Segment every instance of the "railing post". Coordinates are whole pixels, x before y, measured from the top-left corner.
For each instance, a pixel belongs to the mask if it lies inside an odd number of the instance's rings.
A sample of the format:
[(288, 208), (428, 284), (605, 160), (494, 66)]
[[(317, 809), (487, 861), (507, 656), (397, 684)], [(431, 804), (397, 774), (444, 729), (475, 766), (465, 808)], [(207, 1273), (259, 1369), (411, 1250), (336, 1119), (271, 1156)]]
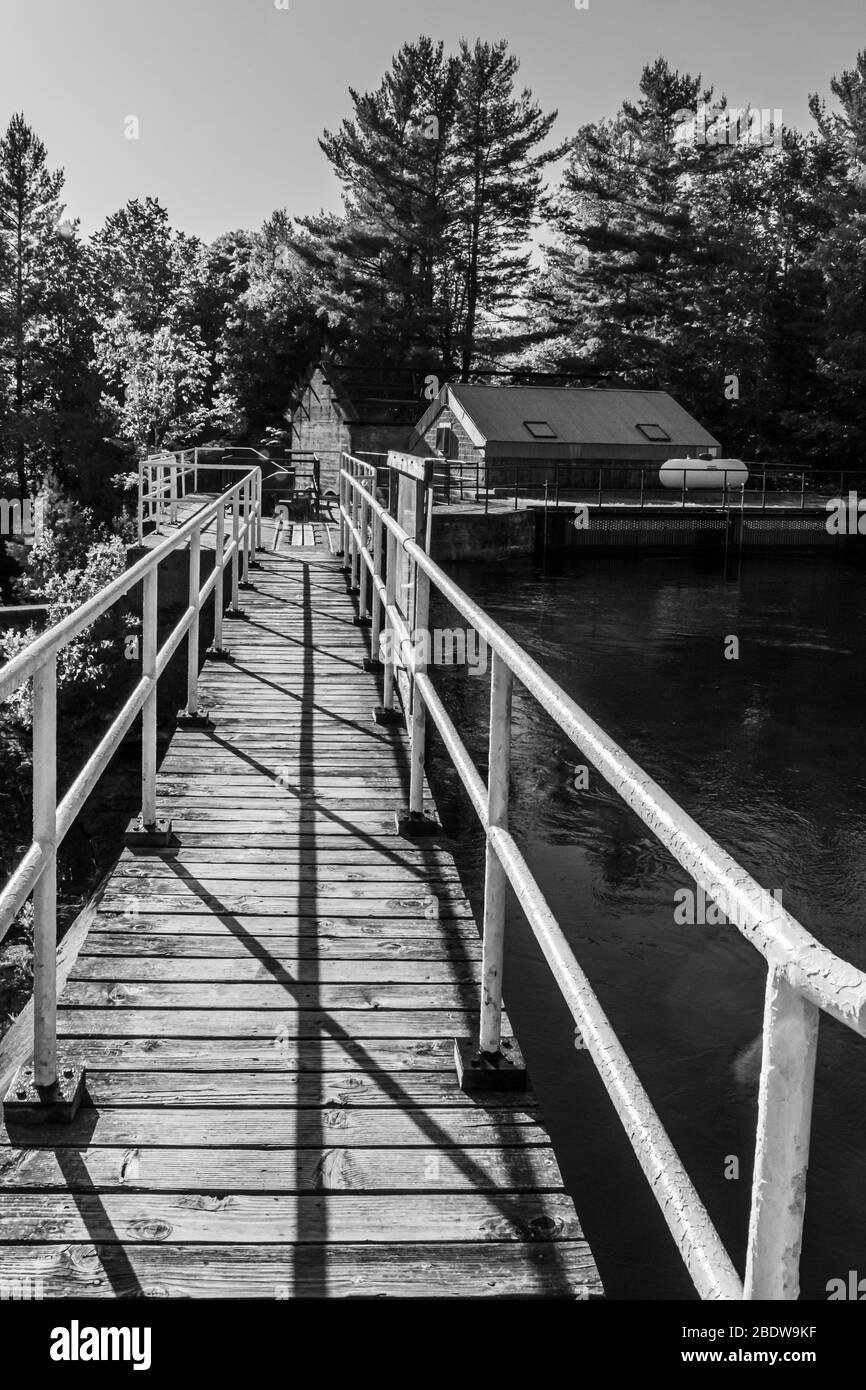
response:
[(243, 524), (241, 533), (242, 567), (241, 583), (246, 587), (249, 582), (248, 576), (250, 555), (251, 533), (250, 484), (250, 480), (248, 476), (243, 482), (239, 494), (242, 499), (242, 506)]
[(189, 552), (189, 579), (188, 606), (194, 609), (194, 615), (188, 633), (187, 693), (186, 714), (190, 718), (198, 715), (198, 671), (200, 608), (200, 567), (201, 529), (197, 526), (190, 537)]
[(799, 1295), (799, 1263), (806, 1193), (814, 1078), (820, 1010), (790, 985), (779, 968), (769, 966), (765, 998), (762, 1065), (759, 1087), (758, 1116), (744, 1295), (747, 1300), (796, 1300)]
[[(386, 540), (386, 569), (385, 646), (383, 689), (383, 702), (384, 718), (395, 717), (394, 702), (395, 669), (394, 652), (394, 643), (396, 632), (391, 619), (391, 612), (396, 602), (398, 573), (397, 540), (394, 534), (388, 529)], [(388, 507), (389, 515), (395, 516), (397, 509), (397, 481), (395, 471), (389, 467), (389, 494)]]
[(144, 474), (144, 461), (139, 459), (138, 466), (138, 488), (137, 511), (137, 532), (139, 545), (143, 543)]
[[(428, 649), (430, 641), (429, 624), (429, 577), (416, 562), (414, 567), (414, 590), (413, 617), (411, 634), (414, 659), (411, 693), (410, 760), (410, 784), (409, 811), (410, 817), (422, 817), (424, 796), (424, 760), (426, 729), (426, 707), (414, 674), (426, 672)], [(423, 479), (415, 483), (415, 542), (424, 546), (427, 538), (427, 508), (432, 502), (432, 475), (428, 487)]]
[[(485, 867), (482, 966), (482, 999), (479, 1044), (481, 1053), (494, 1054), (499, 1053), (501, 1037), (502, 979), (507, 875), (488, 839), (485, 854)], [(510, 747), (513, 676), (505, 662), (494, 652), (492, 656), (489, 726), (488, 795), (488, 825), (507, 828), (510, 762)]]
[(56, 919), (56, 656), (51, 655), (33, 676), (33, 839), (41, 846), (45, 863), (33, 893), (34, 923), (33, 973), (34, 1019), (34, 1082), (39, 1087), (52, 1087), (57, 1079), (56, 1034), (56, 960), (57, 942)]
[(345, 463), (345, 455), (341, 452), (338, 467), (338, 502), (339, 528), (339, 547), (337, 554), (343, 561), (341, 568), (347, 570), (346, 513), (347, 504), (346, 499), (346, 483), (344, 475)]
[(145, 575), (143, 582), (142, 626), (142, 676), (153, 681), (142, 708), (142, 830), (149, 831), (156, 827), (156, 794), (155, 790), (157, 741), (157, 688), (156, 684), (158, 571), (155, 567)]
[(383, 524), (377, 511), (373, 518), (373, 573), (371, 603), (372, 607), (371, 640), (371, 661), (376, 669), (381, 665), (379, 656), (380, 636), (382, 624), (382, 603), (377, 581), (383, 580)]
[(169, 515), (170, 524), (177, 525), (177, 475), (174, 463), (168, 465), (169, 479), (169, 498), (170, 502)]
[(263, 494), (263, 473), (260, 467), (256, 473), (255, 477), (256, 485), (256, 545), (259, 550), (263, 549), (262, 536)]
[[(350, 591), (357, 591), (359, 586), (360, 570), (360, 549), (358, 537), (360, 523), (359, 519), (361, 507), (358, 487), (354, 486), (352, 490), (352, 500), (351, 519), (352, 523), (351, 536), (351, 564)], [(359, 478), (359, 470), (357, 464), (353, 462), (349, 465), (351, 473), (356, 482)]]
[(766, 468), (764, 468), (762, 472), (762, 486), (761, 509), (763, 511), (765, 510), (766, 502)]
[(215, 560), (214, 560), (216, 575), (214, 590), (214, 628), (213, 643), (208, 655), (216, 659), (222, 658), (225, 654), (223, 646), (224, 578), (225, 524), (225, 507), (224, 503), (219, 506), (216, 517)]
[(56, 1019), (57, 993), (56, 963), (57, 957), (56, 901), (57, 895), (57, 821), (56, 766), (57, 690), (56, 653), (50, 654), (33, 674), (33, 734), (32, 739), (33, 839), (42, 851), (42, 864), (33, 891), (34, 932), (33, 951), (33, 1066), (19, 1066), (3, 1102), (3, 1116), (7, 1124), (41, 1124), (45, 1122), (72, 1122), (83, 1098), (86, 1075), (82, 1062), (62, 1059), (57, 1056)]
[(369, 506), (365, 491), (360, 497), (360, 514), (359, 518), (360, 532), (359, 557), (359, 606), (358, 619), (359, 625), (366, 626), (368, 619), (368, 584), (372, 583), (361, 553), (367, 542), (368, 520), (368, 510)]
[(232, 544), (233, 548), (232, 565), (231, 611), (236, 614), (239, 610), (239, 600), (238, 596), (240, 559), (239, 552), (240, 543), (239, 534), (239, 489), (233, 493), (232, 504)]

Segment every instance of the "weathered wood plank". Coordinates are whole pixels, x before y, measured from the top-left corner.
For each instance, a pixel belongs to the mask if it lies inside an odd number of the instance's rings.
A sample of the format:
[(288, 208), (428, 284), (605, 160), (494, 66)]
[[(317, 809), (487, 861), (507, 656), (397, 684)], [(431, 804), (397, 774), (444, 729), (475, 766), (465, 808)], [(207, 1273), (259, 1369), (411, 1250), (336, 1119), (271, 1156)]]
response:
[[(256, 1071), (212, 1072), (152, 1071), (135, 1074), (122, 1070), (107, 1071), (94, 1069), (92, 1061), (87, 1076), (87, 1093), (94, 1107), (191, 1106), (248, 1107), (252, 1105), (287, 1106), (314, 1109), (331, 1106), (399, 1108), (403, 1110), (450, 1108), (477, 1108), (477, 1103), (459, 1088), (455, 1070), (439, 1073), (409, 1072), (397, 1082), (369, 1061), (370, 1071)], [(485, 1109), (495, 1111), (518, 1110), (537, 1114), (537, 1104), (523, 1092), (502, 1091), (485, 1096)]]
[(120, 906), (113, 910), (101, 910), (88, 938), (118, 931), (148, 934), (206, 934), (239, 939), (253, 947), (256, 939), (260, 939), (270, 950), (272, 937), (287, 935), (302, 938), (366, 938), (394, 942), (429, 939), (431, 931), (438, 928), (438, 940), (447, 943), (475, 942), (479, 939), (474, 920), (469, 918), (449, 918), (431, 926), (432, 919), (421, 916), (382, 915), (375, 911), (340, 915), (308, 913), (301, 915), (282, 910), (274, 913), (228, 913), (216, 909), (211, 913), (201, 909), (188, 911), (133, 911), (127, 906)]
[(322, 1032), (321, 1028), (301, 1026), (307, 1016), (296, 1014), (294, 1032), (268, 1030), (257, 1039), (240, 1036), (219, 1037), (159, 1036), (126, 1037), (85, 1035), (64, 1037), (64, 1053), (87, 1064), (89, 1069), (140, 1071), (169, 1069), (178, 1074), (195, 1071), (221, 1073), (237, 1070), (320, 1073), (330, 1071), (356, 1070), (378, 1076), (409, 1071), (454, 1073), (453, 1038), (445, 1035), (408, 1038), (357, 1036), (340, 1040)]
[(480, 985), (475, 981), (465, 984), (451, 982), (428, 984), (413, 981), (330, 984), (295, 979), (287, 970), (277, 981), (272, 970), (262, 980), (247, 984), (215, 982), (199, 983), (174, 983), (162, 981), (69, 980), (62, 998), (64, 1009), (106, 1007), (110, 1012), (144, 1009), (214, 1010), (247, 1009), (265, 1011), (296, 1009), (391, 1010), (471, 1008), (480, 1003)]
[(379, 1038), (418, 1039), (469, 1036), (477, 1026), (477, 1010), (435, 1010), (304, 1010), (192, 1010), (157, 1008), (116, 1009), (112, 1008), (66, 1008), (61, 1005), (58, 1011), (58, 1037), (219, 1038), (273, 1039), (278, 1034), (288, 1039), (331, 1037), (351, 1043), (352, 1039)]
[[(176, 964), (181, 960), (192, 966), (199, 960), (207, 962), (210, 969), (217, 961), (236, 965), (248, 959), (256, 961), (266, 957), (290, 968), (309, 960), (336, 966), (337, 962), (364, 963), (389, 972), (388, 979), (403, 979), (397, 969), (412, 961), (421, 964), (451, 963), (459, 969), (480, 960), (482, 943), (465, 940), (448, 945), (440, 938), (403, 939), (341, 936), (335, 939), (312, 932), (307, 936), (274, 936), (265, 941), (241, 939), (233, 935), (183, 935), (179, 933), (142, 932), (91, 932), (79, 956), (79, 965), (87, 961), (87, 972), (97, 960), (105, 971), (110, 971), (110, 958), (125, 957), (148, 958), (161, 957)], [(100, 977), (79, 970), (78, 978)], [(328, 978), (327, 973), (318, 970), (317, 978)], [(173, 978), (184, 978), (183, 972), (177, 972)]]
[[(129, 955), (79, 957), (69, 977), (74, 982), (136, 983), (187, 985), (197, 983), (235, 985), (272, 984), (276, 981), (291, 980), (297, 967), (295, 962), (272, 955), (265, 959), (259, 957), (179, 958), (168, 955), (158, 957)], [(386, 957), (377, 961), (356, 959), (301, 961), (299, 983), (308, 984), (314, 971), (314, 987), (335, 985), (357, 987), (371, 984), (382, 986), (460, 984), (478, 988), (477, 958), (461, 963), (450, 961), (400, 961)], [(66, 1004), (75, 1001), (65, 997)]]
[(0, 1144), (19, 1146), (24, 1138), (30, 1147), (77, 1149), (84, 1145), (233, 1148), (321, 1149), (333, 1143), (346, 1147), (457, 1147), (549, 1144), (549, 1138), (535, 1111), (499, 1111), (465, 1106), (438, 1109), (433, 1113), (384, 1108), (354, 1109), (334, 1105), (311, 1111), (299, 1108), (255, 1107), (196, 1108), (194, 1107), (80, 1109), (73, 1123), (40, 1125), (37, 1134), (32, 1127), (17, 1128), (0, 1127)]
[(328, 1247), (326, 1259), (317, 1247), (304, 1245), (174, 1245), (167, 1243), (130, 1245), (122, 1250), (113, 1245), (73, 1244), (26, 1245), (3, 1252), (6, 1278), (38, 1277), (45, 1297), (139, 1297), (143, 1296), (237, 1298), (362, 1297), (489, 1298), (582, 1298), (602, 1296), (602, 1287), (586, 1241), (573, 1242), (402, 1244)]
[(4, 1242), (91, 1242), (132, 1244), (170, 1241), (175, 1244), (216, 1242), (335, 1244), (380, 1244), (396, 1242), (459, 1241), (477, 1242), (581, 1240), (582, 1233), (571, 1199), (562, 1193), (467, 1195), (417, 1192), (409, 1196), (293, 1195), (236, 1193), (225, 1196), (151, 1194), (145, 1198), (126, 1193), (93, 1195), (57, 1193), (30, 1194), (18, 1191), (11, 1196), (0, 1192), (0, 1238)]

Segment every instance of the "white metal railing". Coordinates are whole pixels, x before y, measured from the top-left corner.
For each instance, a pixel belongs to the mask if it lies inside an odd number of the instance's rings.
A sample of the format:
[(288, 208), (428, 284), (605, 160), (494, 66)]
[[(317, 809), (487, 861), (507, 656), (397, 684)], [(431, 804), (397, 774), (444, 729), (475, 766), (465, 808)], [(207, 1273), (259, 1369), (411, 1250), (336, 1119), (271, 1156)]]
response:
[[(395, 641), (411, 687), (411, 812), (422, 812), (425, 711), (431, 716), (486, 833), (480, 1048), (492, 1057), (500, 1054), (505, 883), (508, 882), (534, 931), (586, 1048), (599, 1072), (698, 1291), (703, 1299), (797, 1299), (819, 1015), (825, 1013), (866, 1036), (866, 974), (828, 950), (788, 913), (590, 718), (430, 557), (422, 526), (412, 536), (376, 498), (369, 467), (345, 455), (340, 477), (341, 536), (356, 581), (362, 562), (371, 579), (374, 643), (384, 632), (384, 700), (393, 703)], [(508, 813), (512, 689), (517, 678), (711, 899), (724, 901), (728, 917), (767, 960), (762, 1059), (745, 1281), (741, 1280), (634, 1069), (509, 830)], [(418, 633), (426, 634), (431, 582), (492, 650), (488, 786), (484, 783), (426, 672), (426, 642), (416, 643)], [(431, 515), (419, 496), (429, 485), (429, 461), (391, 454), (391, 471), (414, 477), (419, 491), (418, 518)], [(414, 591), (412, 628), (394, 598), (398, 551), (409, 560)], [(366, 582), (361, 582), (360, 605), (366, 611)]]
[[(255, 548), (261, 545), (261, 468), (220, 463), (220, 469), (243, 474), (211, 502), (205, 502), (179, 529), (80, 607), (38, 637), (0, 669), (0, 700), (5, 699), (28, 679), (33, 679), (33, 841), (0, 893), (0, 941), (4, 937), (18, 911), (32, 893), (34, 901), (34, 1079), (37, 1086), (50, 1089), (57, 1083), (56, 1016), (56, 865), (59, 846), (139, 713), (142, 717), (141, 828), (146, 832), (156, 827), (157, 684), (182, 640), (188, 633), (187, 715), (199, 713), (198, 678), (200, 613), (210, 594), (214, 595), (214, 654), (221, 653), (225, 570), (231, 565), (231, 597), (229, 613), (238, 613), (238, 585), (246, 583)], [(143, 586), (140, 679), (58, 805), (56, 791), (57, 655), (78, 635), (93, 624), (139, 583)], [(157, 600), (159, 567), (170, 555), (189, 546), (189, 594), (187, 608), (158, 649)], [(213, 571), (202, 585), (200, 573), (201, 537), (215, 525), (215, 558)]]
[(139, 543), (143, 541), (145, 524), (152, 523), (155, 530), (159, 530), (167, 515), (170, 524), (176, 524), (178, 519), (178, 501), (187, 494), (189, 479), (193, 482), (193, 491), (197, 490), (198, 472), (198, 448), (153, 456), (139, 461), (138, 468), (139, 477), (137, 518)]

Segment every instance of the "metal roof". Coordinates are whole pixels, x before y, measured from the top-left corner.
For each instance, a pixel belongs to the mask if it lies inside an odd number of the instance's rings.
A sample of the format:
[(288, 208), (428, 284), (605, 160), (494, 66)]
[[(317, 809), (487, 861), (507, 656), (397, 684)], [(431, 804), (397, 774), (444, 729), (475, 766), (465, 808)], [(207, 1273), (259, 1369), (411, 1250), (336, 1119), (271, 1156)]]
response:
[[(693, 448), (720, 447), (719, 442), (665, 391), (563, 387), (506, 386), (457, 383), (448, 386), (418, 424), (414, 433), (421, 435), (431, 424), (446, 403), (446, 390), (459, 414), (466, 415), (483, 444), (527, 444), (535, 453), (541, 443), (552, 455), (561, 445), (638, 446), (688, 446)], [(659, 438), (658, 427), (670, 438)]]

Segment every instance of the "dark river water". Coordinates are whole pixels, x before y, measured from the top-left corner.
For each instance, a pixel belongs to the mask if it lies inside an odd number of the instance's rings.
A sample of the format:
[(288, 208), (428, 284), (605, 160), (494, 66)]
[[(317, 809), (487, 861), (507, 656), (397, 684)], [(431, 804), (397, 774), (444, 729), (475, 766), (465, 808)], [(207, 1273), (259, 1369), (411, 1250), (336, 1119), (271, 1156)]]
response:
[[(863, 715), (866, 686), (866, 570), (801, 555), (748, 559), (735, 582), (692, 558), (582, 558), (546, 575), (528, 562), (454, 567), (457, 581), (712, 835), (828, 947), (866, 969), (866, 738)], [(691, 881), (592, 767), (587, 791), (574, 789), (574, 767), (584, 761), (521, 687), (515, 686), (511, 825), (532, 869), (652, 1100), (738, 1269), (743, 1272), (755, 1127), (765, 966), (762, 958), (732, 925), (678, 925), (673, 894)], [(505, 996), (568, 1183), (611, 1298), (693, 1297), (692, 1285), (588, 1054), (574, 1050), (574, 1026), (522, 913), (512, 904), (508, 925)], [(866, 1267), (866, 1042), (825, 1016), (821, 1024), (802, 1268), (802, 1298), (825, 1299), (827, 1281)], [(441, 747), (433, 740), (431, 781), (480, 921), (483, 850), (476, 820)], [(439, 667), (436, 680), (479, 766), (485, 771), (488, 678)], [(724, 659), (729, 636), (739, 638), (739, 659)], [(432, 621), (455, 626), (440, 608)]]

